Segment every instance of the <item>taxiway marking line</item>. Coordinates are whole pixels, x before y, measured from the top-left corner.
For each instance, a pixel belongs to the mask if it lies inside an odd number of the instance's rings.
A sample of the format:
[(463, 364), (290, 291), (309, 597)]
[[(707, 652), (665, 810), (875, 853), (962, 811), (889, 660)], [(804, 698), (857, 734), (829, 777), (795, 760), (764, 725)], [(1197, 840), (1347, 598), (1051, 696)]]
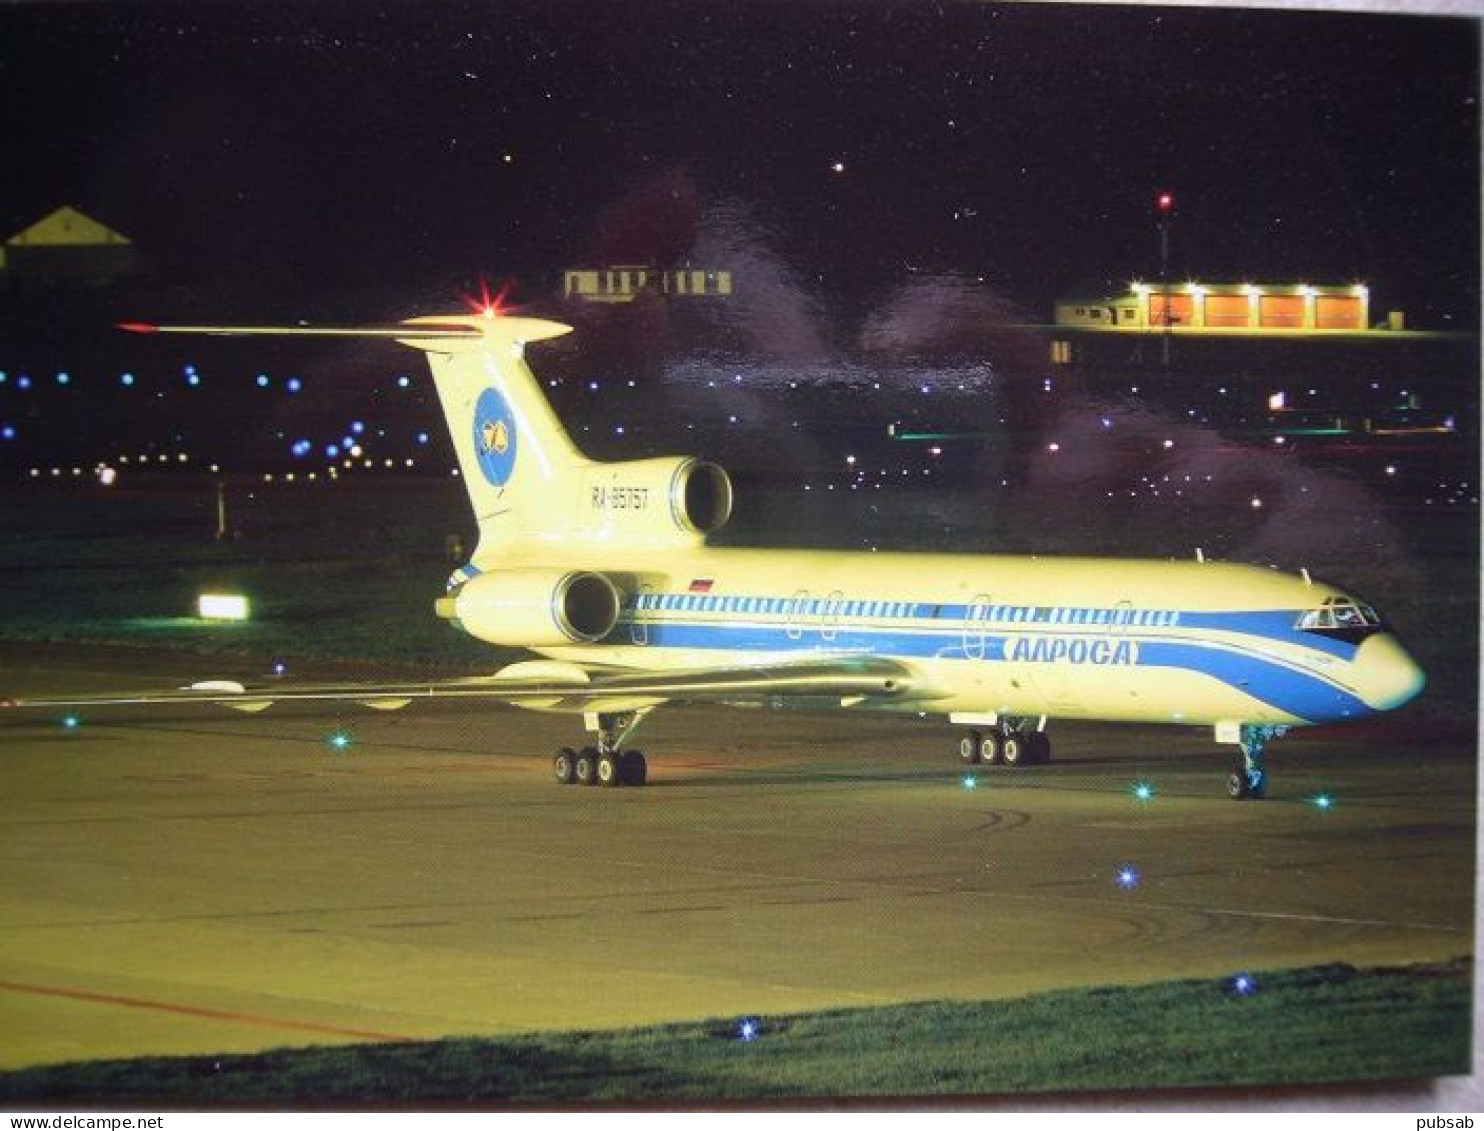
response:
[(412, 1042), (419, 1039), (411, 1036), (348, 1028), (242, 1012), (218, 1010), (116, 995), (104, 994), (68, 988), (0, 981), (0, 991), (62, 998), (98, 1004), (155, 1011), (261, 1027), (293, 1030), (379, 1042)]
[[(1406, 930), (1411, 929), (1463, 934), (1471, 930), (1471, 926), (1413, 922), (1401, 922), (1377, 919), (1313, 914), (1274, 912), (1213, 908), (1191, 908), (1210, 915), (1296, 921), (1323, 924), (1381, 927)], [(1167, 907), (1171, 905), (1154, 904), (1149, 906)]]

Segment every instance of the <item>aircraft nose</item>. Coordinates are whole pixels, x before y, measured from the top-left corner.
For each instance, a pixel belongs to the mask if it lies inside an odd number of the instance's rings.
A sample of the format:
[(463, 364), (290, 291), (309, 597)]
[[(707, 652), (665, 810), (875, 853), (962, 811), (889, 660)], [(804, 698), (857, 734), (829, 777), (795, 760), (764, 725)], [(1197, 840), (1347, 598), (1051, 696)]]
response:
[(1380, 711), (1396, 708), (1413, 699), (1423, 688), (1426, 676), (1393, 635), (1382, 633), (1364, 639), (1356, 652), (1353, 671), (1359, 696), (1373, 709)]

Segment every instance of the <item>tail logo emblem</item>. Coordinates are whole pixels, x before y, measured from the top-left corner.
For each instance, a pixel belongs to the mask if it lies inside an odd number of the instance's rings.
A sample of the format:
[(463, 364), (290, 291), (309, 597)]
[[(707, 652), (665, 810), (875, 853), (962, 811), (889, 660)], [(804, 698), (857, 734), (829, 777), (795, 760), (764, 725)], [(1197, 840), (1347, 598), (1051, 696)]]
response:
[(502, 419), (492, 422), (487, 421), (482, 424), (482, 452), (503, 455), (507, 452), (509, 445), (509, 436), (508, 427)]
[(473, 444), (477, 461), (484, 477), (493, 487), (504, 487), (513, 472), (517, 451), (517, 435), (514, 418), (509, 406), (499, 391), (491, 388), (483, 391), (477, 402), (473, 420)]

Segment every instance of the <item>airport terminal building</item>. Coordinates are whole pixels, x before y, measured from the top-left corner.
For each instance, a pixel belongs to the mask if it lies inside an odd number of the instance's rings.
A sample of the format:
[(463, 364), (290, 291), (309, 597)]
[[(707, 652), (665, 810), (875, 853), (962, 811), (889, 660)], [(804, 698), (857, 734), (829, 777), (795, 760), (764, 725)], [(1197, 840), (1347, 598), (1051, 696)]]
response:
[[(1369, 291), (1364, 284), (1320, 285), (1305, 283), (1245, 283), (1213, 282), (1149, 283), (1133, 282), (1124, 293), (1064, 297), (1056, 300), (1054, 321), (1057, 326), (1114, 331), (1178, 331), (1204, 333), (1293, 334), (1334, 332), (1357, 333), (1370, 330)], [(1387, 329), (1402, 329), (1400, 312), (1388, 315)]]
[(616, 265), (612, 266), (568, 268), (564, 273), (563, 294), (569, 300), (603, 303), (624, 303), (633, 301), (646, 291), (671, 296), (700, 297), (729, 297), (733, 291), (733, 279), (731, 270), (713, 270), (685, 267), (667, 270), (660, 270), (646, 265)]

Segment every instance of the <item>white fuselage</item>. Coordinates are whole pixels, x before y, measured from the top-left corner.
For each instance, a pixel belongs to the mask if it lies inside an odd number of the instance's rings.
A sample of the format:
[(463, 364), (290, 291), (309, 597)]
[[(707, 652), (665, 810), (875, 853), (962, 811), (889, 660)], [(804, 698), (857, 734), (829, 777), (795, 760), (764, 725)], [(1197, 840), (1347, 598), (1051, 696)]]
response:
[[(600, 568), (622, 581), (626, 596), (618, 626), (598, 643), (535, 648), (555, 660), (649, 670), (680, 670), (836, 655), (871, 655), (899, 660), (914, 673), (913, 695), (874, 705), (884, 710), (1019, 717), (1051, 716), (1137, 722), (1299, 725), (1359, 718), (1415, 693), (1421, 675), (1391, 635), (1379, 629), (1356, 641), (1297, 628), (1300, 617), (1326, 600), (1349, 600), (1337, 589), (1272, 570), (1226, 563), (708, 548), (604, 549)], [(559, 564), (568, 568), (587, 564), (581, 551), (566, 547)], [(502, 557), (488, 572), (526, 565)]]

